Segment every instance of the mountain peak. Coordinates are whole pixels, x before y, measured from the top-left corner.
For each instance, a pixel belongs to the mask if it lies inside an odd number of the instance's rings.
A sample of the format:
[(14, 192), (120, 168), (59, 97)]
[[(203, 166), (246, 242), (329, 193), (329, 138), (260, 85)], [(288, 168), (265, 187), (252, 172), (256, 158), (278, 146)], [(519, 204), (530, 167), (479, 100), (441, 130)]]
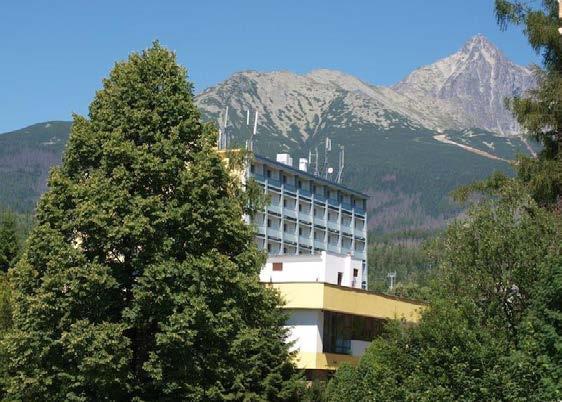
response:
[(483, 35), (479, 34), (469, 39), (460, 50), (448, 57), (414, 71), (392, 88), (406, 96), (417, 99), (426, 97), (443, 100), (455, 106), (464, 115), (465, 127), (478, 127), (504, 134), (517, 132), (518, 127), (510, 113), (504, 106), (503, 99), (525, 91), (534, 85), (534, 81), (531, 71), (523, 67), (517, 66), (507, 59), (500, 50)]
[(505, 57), (499, 49), (490, 41), (482, 34), (477, 34), (468, 40), (463, 46), (458, 53), (466, 56), (467, 60), (471, 60), (471, 56), (475, 56), (480, 55), (484, 57), (488, 62), (493, 62), (494, 59), (500, 59), (504, 61)]
[(484, 35), (480, 33), (478, 33), (465, 42), (465, 46), (471, 45), (475, 46), (486, 47), (491, 47), (495, 48), (495, 45)]

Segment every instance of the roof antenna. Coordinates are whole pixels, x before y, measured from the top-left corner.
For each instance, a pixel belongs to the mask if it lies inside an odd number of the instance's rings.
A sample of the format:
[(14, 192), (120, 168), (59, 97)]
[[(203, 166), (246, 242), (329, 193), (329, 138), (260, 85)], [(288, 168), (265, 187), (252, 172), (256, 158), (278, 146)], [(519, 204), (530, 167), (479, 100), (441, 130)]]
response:
[(319, 167), (318, 158), (319, 156), (318, 147), (315, 147), (314, 160), (314, 171), (313, 171), (315, 176), (318, 176), (319, 174)]
[(225, 112), (224, 125), (224, 139), (223, 137), (224, 145), (224, 149), (227, 149), (228, 145), (228, 134), (227, 130), (228, 118), (228, 114), (229, 108), (227, 104)]
[[(255, 116), (254, 125), (252, 135), (249, 142), (249, 150), (252, 151), (253, 151), (253, 144), (254, 138), (256, 134), (257, 130), (258, 112), (256, 109)], [(249, 120), (249, 111), (247, 115), (247, 116)]]
[(339, 165), (338, 172), (337, 176), (336, 181), (338, 184), (341, 183), (343, 170), (344, 169), (345, 161), (345, 153), (344, 146), (342, 145), (340, 146), (339, 161)]
[(322, 169), (323, 175), (324, 173), (324, 178), (328, 179), (328, 155), (331, 150), (331, 139), (327, 137), (326, 138), (325, 142), (324, 157), (324, 164)]
[(314, 152), (311, 151), (313, 150), (309, 150), (308, 161), (310, 167), (310, 171), (315, 175), (317, 176), (318, 174), (318, 147), (316, 147)]

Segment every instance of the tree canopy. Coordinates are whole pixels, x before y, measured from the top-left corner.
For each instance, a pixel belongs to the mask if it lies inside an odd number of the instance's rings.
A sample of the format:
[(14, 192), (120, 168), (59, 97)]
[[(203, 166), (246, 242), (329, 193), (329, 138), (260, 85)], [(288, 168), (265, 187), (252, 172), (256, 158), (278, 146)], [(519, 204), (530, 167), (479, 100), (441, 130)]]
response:
[(8, 355), (6, 390), (9, 398), (21, 400), (285, 400), (293, 398), (302, 382), (292, 363), (278, 293), (259, 284), (258, 273), (266, 258), (253, 243), (253, 230), (241, 219), (250, 201), (239, 180), (232, 175), (214, 148), (217, 133), (211, 125), (202, 123), (193, 99), (192, 86), (173, 54), (157, 43), (144, 52), (131, 54), (127, 61), (117, 63), (90, 105), (88, 117), (75, 116), (62, 166), (51, 171), (48, 191), (37, 204), (37, 224), (29, 236), (21, 260), (9, 275), (13, 286), (13, 328), (3, 342)]
[(521, 26), (532, 48), (542, 56), (542, 66), (535, 66), (536, 88), (506, 101), (507, 105), (525, 132), (535, 138), (544, 146), (537, 160), (521, 157), (517, 168), (519, 178), (526, 182), (535, 199), (544, 205), (562, 208), (562, 39), (558, 29), (561, 25), (559, 18), (559, 5), (557, 0), (527, 1), (496, 0), (495, 5), (497, 20), (501, 27), (505, 29), (511, 24)]
[(19, 242), (16, 224), (16, 216), (8, 210), (0, 212), (0, 272), (7, 272), (8, 268), (14, 263), (19, 251)]
[(539, 207), (521, 188), (505, 188), (500, 200), (489, 201), (473, 207), (467, 219), (450, 225), (434, 253), (437, 268), (430, 305), (417, 326), (411, 327), (398, 323), (390, 324), (384, 337), (375, 340), (361, 360), (357, 368), (347, 367), (340, 369), (328, 388), (327, 398), (337, 402), (346, 394), (354, 395), (354, 400), (401, 401), (479, 401), (483, 400), (530, 401), (559, 400), (562, 392), (562, 317), (560, 313), (562, 306), (562, 257), (559, 242), (562, 233), (558, 216)]

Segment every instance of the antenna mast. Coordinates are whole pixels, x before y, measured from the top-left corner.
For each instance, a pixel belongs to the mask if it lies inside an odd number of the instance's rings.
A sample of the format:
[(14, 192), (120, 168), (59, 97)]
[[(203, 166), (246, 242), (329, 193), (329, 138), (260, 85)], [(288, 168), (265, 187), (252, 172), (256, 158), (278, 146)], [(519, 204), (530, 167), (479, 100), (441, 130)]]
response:
[(223, 139), (223, 148), (226, 149), (227, 149), (229, 140), (228, 135), (227, 127), (228, 121), (228, 114), (229, 108), (227, 104), (225, 111), (224, 124), (223, 128), (224, 132)]
[(345, 152), (343, 144), (342, 146), (340, 146), (339, 160), (339, 164), (338, 173), (336, 180), (337, 183), (341, 183), (343, 170), (344, 169), (345, 159)]
[(324, 156), (323, 166), (322, 171), (323, 174), (326, 179), (328, 178), (328, 155), (331, 150), (331, 139), (327, 137), (325, 141)]
[(386, 277), (390, 279), (389, 290), (393, 290), (395, 282), (396, 275), (397, 275), (396, 271), (393, 272), (389, 272)]
[[(252, 151), (253, 151), (253, 144), (254, 138), (256, 134), (257, 130), (258, 112), (256, 109), (255, 116), (254, 125), (252, 134), (250, 138), (249, 145), (249, 150)], [(247, 116), (247, 120), (249, 123), (249, 112), (248, 110)]]

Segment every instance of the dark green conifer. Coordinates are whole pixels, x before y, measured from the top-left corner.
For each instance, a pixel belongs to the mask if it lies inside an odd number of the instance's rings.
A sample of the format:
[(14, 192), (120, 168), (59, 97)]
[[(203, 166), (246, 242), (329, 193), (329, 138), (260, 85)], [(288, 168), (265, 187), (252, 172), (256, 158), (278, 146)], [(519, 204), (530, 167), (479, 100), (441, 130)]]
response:
[(16, 219), (13, 213), (6, 211), (0, 213), (0, 272), (7, 272), (8, 268), (12, 265), (19, 252), (19, 242), (17, 234)]
[(535, 198), (541, 205), (559, 207), (562, 211), (562, 37), (558, 30), (562, 23), (559, 19), (559, 7), (558, 0), (544, 0), (540, 2), (525, 0), (495, 0), (496, 17), (501, 27), (505, 29), (510, 24), (522, 26), (532, 48), (542, 56), (543, 61), (542, 66), (535, 66), (535, 74), (538, 86), (529, 92), (507, 100), (507, 104), (525, 132), (536, 139), (544, 146), (537, 160), (530, 158), (520, 158), (517, 170), (519, 178), (525, 182)]

